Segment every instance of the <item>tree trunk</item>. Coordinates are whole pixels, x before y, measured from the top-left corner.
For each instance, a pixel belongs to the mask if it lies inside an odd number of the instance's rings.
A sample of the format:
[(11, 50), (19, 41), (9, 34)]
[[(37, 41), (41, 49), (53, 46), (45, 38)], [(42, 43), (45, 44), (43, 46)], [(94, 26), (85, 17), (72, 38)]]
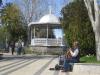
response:
[(96, 31), (95, 33), (95, 37), (96, 43), (95, 41), (96, 45), (96, 50), (97, 60), (100, 61), (100, 36)]
[(97, 57), (96, 55), (98, 61), (100, 61), (100, 17), (99, 10), (96, 4), (95, 5), (95, 25), (94, 29), (95, 27), (94, 33), (95, 31), (95, 37), (96, 49), (96, 53)]
[[(97, 60), (100, 61), (100, 28), (99, 30), (100, 26), (100, 15), (99, 10), (100, 10), (98, 5), (97, 0), (84, 0), (85, 5), (87, 9), (90, 20), (95, 34), (95, 37), (96, 49)], [(94, 11), (91, 9), (94, 8)], [(93, 15), (94, 12), (95, 15)], [(93, 7), (92, 5), (93, 2)]]

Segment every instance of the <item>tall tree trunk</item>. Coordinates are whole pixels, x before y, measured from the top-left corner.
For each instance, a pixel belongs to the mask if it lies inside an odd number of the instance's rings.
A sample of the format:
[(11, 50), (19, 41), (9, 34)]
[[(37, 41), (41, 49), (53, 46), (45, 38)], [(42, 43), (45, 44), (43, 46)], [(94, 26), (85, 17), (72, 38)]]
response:
[(95, 34), (95, 39), (96, 43), (95, 41), (96, 45), (96, 53), (97, 57), (96, 55), (98, 61), (100, 61), (100, 19), (99, 8), (96, 1), (98, 0), (94, 0), (94, 4), (95, 12), (94, 10), (95, 14), (95, 21), (94, 19), (95, 26), (94, 24), (95, 28), (94, 26), (95, 30), (94, 29)]
[[(100, 18), (99, 7), (97, 1), (98, 0), (84, 0), (85, 5), (87, 9), (90, 20), (95, 34), (95, 37), (96, 49), (97, 60), (100, 61), (100, 28), (99, 30), (100, 26)], [(94, 9), (94, 10), (93, 11), (93, 9)]]
[(96, 50), (97, 60), (100, 60), (100, 37), (96, 32), (95, 36), (96, 44)]

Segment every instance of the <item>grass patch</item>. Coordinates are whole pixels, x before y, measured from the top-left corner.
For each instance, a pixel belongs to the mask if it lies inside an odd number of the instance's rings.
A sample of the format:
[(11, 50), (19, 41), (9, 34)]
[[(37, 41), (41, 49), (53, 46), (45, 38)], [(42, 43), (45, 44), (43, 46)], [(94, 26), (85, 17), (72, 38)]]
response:
[(83, 63), (100, 63), (100, 61), (97, 61), (96, 56), (84, 56), (80, 58), (80, 62)]

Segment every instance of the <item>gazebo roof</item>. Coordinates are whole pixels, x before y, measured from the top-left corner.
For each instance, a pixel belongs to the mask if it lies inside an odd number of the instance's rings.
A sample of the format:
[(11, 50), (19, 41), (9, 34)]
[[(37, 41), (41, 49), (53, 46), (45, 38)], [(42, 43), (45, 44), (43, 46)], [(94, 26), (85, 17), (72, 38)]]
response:
[(38, 21), (40, 22), (32, 22), (28, 24), (28, 26), (35, 25), (44, 25), (44, 24), (57, 25), (58, 24), (59, 26), (60, 22), (59, 17), (58, 19), (55, 15), (51, 14), (48, 14), (44, 16)]
[(59, 19), (54, 15), (52, 14), (48, 14), (44, 16), (40, 19), (39, 23), (52, 23), (59, 24), (60, 23)]

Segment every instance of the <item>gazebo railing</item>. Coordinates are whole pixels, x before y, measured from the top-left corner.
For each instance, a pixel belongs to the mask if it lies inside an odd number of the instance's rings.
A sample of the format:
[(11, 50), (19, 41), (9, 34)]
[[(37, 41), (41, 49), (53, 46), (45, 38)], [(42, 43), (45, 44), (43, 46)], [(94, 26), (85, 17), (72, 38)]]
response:
[(31, 45), (34, 46), (62, 46), (62, 42), (63, 44), (62, 39), (58, 39), (54, 38), (56, 39), (46, 38), (36, 38), (31, 40)]

